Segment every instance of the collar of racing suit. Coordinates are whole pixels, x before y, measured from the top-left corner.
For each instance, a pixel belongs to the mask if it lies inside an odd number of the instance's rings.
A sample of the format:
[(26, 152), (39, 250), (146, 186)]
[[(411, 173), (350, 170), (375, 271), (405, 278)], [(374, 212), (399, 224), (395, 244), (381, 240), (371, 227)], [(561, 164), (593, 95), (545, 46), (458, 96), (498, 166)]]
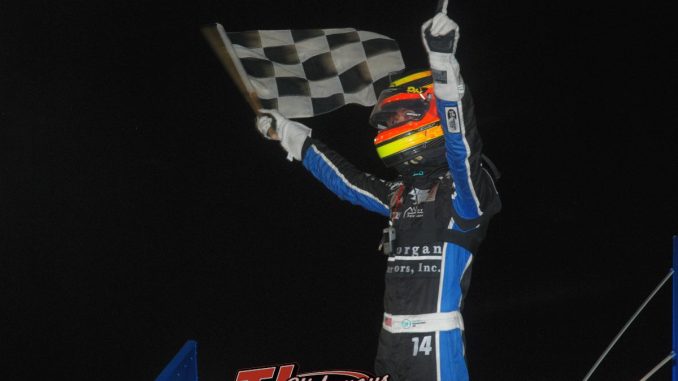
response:
[(406, 186), (424, 190), (426, 189), (430, 189), (437, 180), (445, 175), (447, 168), (446, 166), (430, 167), (418, 165), (409, 165), (409, 171), (405, 171), (401, 172), (399, 171)]
[(448, 169), (446, 158), (442, 150), (430, 155), (425, 155), (422, 161), (416, 164), (406, 163), (399, 164), (395, 168), (401, 176), (406, 186), (421, 189), (430, 189), (433, 184), (440, 178), (444, 176)]

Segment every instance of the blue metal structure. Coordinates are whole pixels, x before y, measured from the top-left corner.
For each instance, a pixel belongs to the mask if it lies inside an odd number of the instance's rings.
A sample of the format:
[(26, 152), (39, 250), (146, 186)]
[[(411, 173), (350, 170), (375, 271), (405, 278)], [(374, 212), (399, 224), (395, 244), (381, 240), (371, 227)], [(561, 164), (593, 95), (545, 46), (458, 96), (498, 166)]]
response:
[(197, 354), (197, 342), (193, 340), (188, 340), (177, 353), (156, 378), (155, 381), (198, 381)]

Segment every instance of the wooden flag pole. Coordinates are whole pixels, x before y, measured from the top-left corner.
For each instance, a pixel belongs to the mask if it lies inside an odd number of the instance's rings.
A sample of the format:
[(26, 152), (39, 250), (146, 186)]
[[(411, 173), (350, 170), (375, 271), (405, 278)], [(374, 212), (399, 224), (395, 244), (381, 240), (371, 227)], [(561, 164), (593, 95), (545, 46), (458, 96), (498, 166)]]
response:
[[(251, 84), (247, 79), (248, 78), (243, 66), (235, 53), (234, 49), (222, 25), (218, 23), (212, 25), (204, 26), (201, 30), (204, 36), (223, 65), (231, 78), (235, 83), (255, 114), (259, 115), (259, 111), (262, 107), (254, 89)], [(276, 128), (275, 118), (271, 115), (265, 113), (271, 118), (271, 126), (266, 134), (273, 139), (278, 139)]]
[(242, 65), (236, 55), (233, 47), (222, 25), (216, 22), (215, 24), (204, 26), (201, 30), (204, 36), (238, 88), (243, 95), (254, 112), (258, 114), (258, 112), (262, 107), (254, 89), (251, 84), (247, 79), (247, 75)]

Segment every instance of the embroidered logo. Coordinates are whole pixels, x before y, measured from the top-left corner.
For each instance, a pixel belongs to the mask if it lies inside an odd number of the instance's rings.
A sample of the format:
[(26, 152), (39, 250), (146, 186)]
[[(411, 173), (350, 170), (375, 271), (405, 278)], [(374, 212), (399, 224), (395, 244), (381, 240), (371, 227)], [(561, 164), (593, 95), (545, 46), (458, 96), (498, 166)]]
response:
[(414, 206), (409, 206), (403, 213), (403, 217), (406, 218), (419, 218), (423, 217), (424, 213), (424, 212), (423, 208), (421, 208)]

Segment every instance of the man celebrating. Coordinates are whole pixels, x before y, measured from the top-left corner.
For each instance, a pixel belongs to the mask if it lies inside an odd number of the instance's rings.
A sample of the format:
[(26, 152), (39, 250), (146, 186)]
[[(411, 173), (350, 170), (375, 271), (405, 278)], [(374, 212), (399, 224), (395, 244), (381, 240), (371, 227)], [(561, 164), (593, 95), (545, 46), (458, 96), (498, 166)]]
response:
[(459, 26), (442, 12), (422, 25), (423, 42), (429, 57), (430, 70), (415, 72), (394, 81), (380, 95), (370, 117), (370, 123), (379, 130), (374, 141), (378, 154), (386, 166), (395, 168), (400, 175), (393, 181), (386, 181), (360, 171), (316, 139), (311, 138), (311, 128), (287, 119), (274, 110), (262, 110), (256, 125), (265, 137), (279, 141), (291, 159), (297, 159), (330, 190), (343, 199), (389, 218), (382, 243), (388, 257), (385, 278), (384, 316), (375, 365), (376, 375), (388, 375), (395, 381), (423, 381), (432, 380), (453, 381), (468, 380), (468, 372), (464, 356), (462, 306), (463, 297), (469, 285), (472, 259), (485, 235), (491, 217), (502, 208), (491, 176), (482, 166), (482, 145), (474, 114), (472, 98), (461, 77), (459, 66), (454, 54), (459, 36)]

